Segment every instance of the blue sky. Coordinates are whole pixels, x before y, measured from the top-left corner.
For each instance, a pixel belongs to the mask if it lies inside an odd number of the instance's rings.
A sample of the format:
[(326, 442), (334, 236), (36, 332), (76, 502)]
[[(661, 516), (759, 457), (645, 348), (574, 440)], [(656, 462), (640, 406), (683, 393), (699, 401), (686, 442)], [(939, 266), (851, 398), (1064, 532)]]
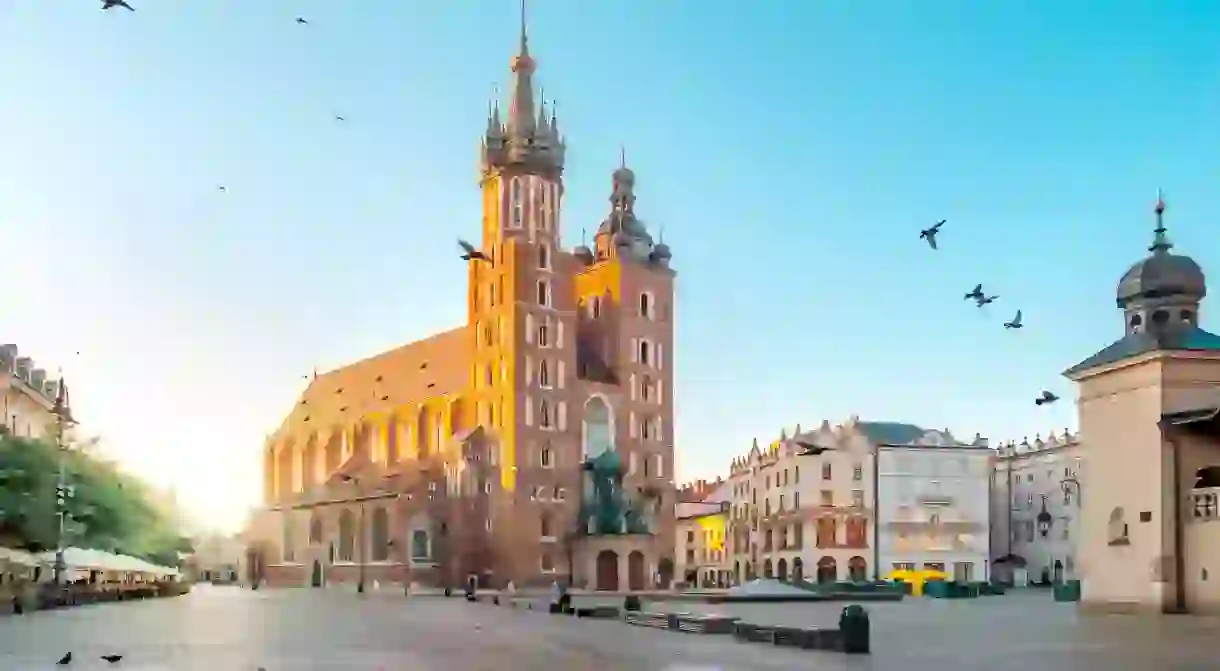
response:
[[(1220, 268), (1220, 247), (1208, 243), (1217, 211), (1220, 22), (1216, 3), (895, 1), (741, 2), (730, 0), (535, 0), (530, 8), (531, 46), (569, 142), (565, 236), (570, 245), (602, 218), (620, 143), (639, 178), (639, 213), (673, 248), (678, 271), (677, 434), (681, 477), (708, 476), (781, 427), (860, 415), (1009, 439), (1074, 425), (1073, 389), (1058, 373), (1122, 334), (1113, 294), (1117, 278), (1150, 244), (1155, 190), (1165, 188), (1171, 239), (1208, 269)], [(519, 12), (513, 0), (431, 3), (412, 1), (138, 2), (138, 12), (101, 13), (88, 2), (0, 2), (0, 240), (9, 273), (0, 313), (0, 340), (16, 343), (45, 365), (67, 369), (81, 420), (137, 472), (177, 486), (184, 502), (231, 526), (258, 497), (259, 449), (315, 367), (328, 368), (460, 323), (465, 317), (465, 269), (452, 255), (455, 236), (477, 237), (476, 149), (493, 85), (505, 90)], [(994, 310), (975, 310), (960, 295), (981, 280), (1002, 296)], [(916, 237), (920, 228), (947, 217), (941, 251), (932, 254)], [(1068, 399), (1048, 409), (1031, 401), (1044, 386)], [(999, 325), (1023, 308), (1028, 328), (1013, 334)]]

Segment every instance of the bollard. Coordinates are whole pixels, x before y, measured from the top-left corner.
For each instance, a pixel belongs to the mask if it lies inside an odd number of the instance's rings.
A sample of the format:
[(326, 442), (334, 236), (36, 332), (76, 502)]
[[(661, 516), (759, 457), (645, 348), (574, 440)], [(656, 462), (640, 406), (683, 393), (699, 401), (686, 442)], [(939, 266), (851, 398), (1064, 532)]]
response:
[(443, 593), (445, 597), (450, 597), (452, 592), (451, 587), (446, 586)]
[(842, 638), (843, 652), (849, 654), (870, 654), (870, 620), (867, 610), (859, 605), (853, 604), (847, 606), (842, 609), (839, 621), (839, 626)]

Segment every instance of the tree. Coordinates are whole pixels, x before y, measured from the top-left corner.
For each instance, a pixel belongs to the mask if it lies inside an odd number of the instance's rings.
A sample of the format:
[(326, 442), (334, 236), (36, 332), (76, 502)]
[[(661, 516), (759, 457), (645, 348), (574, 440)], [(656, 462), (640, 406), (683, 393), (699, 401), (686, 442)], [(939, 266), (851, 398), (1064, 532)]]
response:
[[(112, 465), (93, 456), (88, 443), (83, 446), (72, 446), (64, 453), (66, 481), (70, 487), (70, 495), (66, 497), (65, 544), (132, 555), (151, 561), (155, 558), (171, 566), (177, 566), (177, 552), (189, 545), (151, 503), (148, 487), (140, 480), (120, 472)], [(56, 494), (60, 455), (56, 447), (45, 442), (0, 435), (0, 544), (16, 546), (35, 552), (55, 549), (59, 534)]]

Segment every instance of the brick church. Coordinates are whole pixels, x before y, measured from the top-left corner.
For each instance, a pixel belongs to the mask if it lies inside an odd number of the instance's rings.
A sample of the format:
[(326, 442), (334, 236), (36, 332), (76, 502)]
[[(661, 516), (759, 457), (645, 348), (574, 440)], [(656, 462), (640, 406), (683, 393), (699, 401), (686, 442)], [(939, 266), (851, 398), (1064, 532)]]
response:
[[(622, 161), (612, 176), (608, 210), (591, 247), (563, 248), (560, 232), (566, 147), (554, 110), (535, 97), (535, 67), (523, 22), (507, 112), (493, 102), (482, 141), (480, 184), (483, 204), (480, 242), (468, 260), (468, 320), (460, 326), (315, 376), (263, 450), (264, 504), (247, 531), (251, 576), (272, 585), (384, 584), (460, 585), (473, 578), (488, 586), (548, 584), (570, 578), (577, 586), (610, 590), (644, 589), (671, 579), (674, 530), (673, 368), (674, 278), (669, 247), (654, 241), (635, 211), (635, 175)], [(609, 450), (622, 462), (623, 492), (645, 516), (649, 533), (600, 538), (583, 533), (580, 511), (591, 497), (584, 464)]]

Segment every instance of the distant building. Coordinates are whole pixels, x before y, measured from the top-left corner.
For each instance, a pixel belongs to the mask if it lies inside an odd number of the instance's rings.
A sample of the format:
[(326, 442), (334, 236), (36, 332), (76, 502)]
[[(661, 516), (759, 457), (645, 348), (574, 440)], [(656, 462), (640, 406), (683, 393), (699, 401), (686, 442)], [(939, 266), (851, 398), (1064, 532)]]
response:
[(1064, 430), (1062, 435), (1049, 434), (1045, 440), (1039, 436), (1033, 441), (1010, 442), (997, 448), (992, 491), (992, 552), (994, 577), (1007, 583), (1018, 569), (1025, 569), (1030, 580), (1059, 582), (1074, 577), (1077, 561), (1076, 542), (1078, 534), (1083, 453), (1078, 436)]
[(32, 359), (21, 356), (15, 344), (0, 345), (0, 409), (3, 413), (3, 428), (8, 434), (18, 437), (40, 439), (52, 437), (56, 420), (53, 409), (60, 382), (48, 378), (45, 370), (36, 367)]
[(675, 578), (693, 587), (729, 587), (732, 583), (732, 573), (726, 546), (728, 516), (731, 503), (731, 485), (720, 478), (713, 482), (697, 481), (679, 489), (675, 515), (677, 528), (675, 555), (677, 567)]
[(990, 502), (994, 452), (980, 435), (968, 444), (957, 440), (947, 431), (924, 430), (913, 427), (906, 435), (877, 444), (877, 510), (876, 573), (881, 579), (894, 570), (933, 569), (945, 572), (958, 581), (989, 581), (990, 543)]
[(188, 577), (200, 581), (236, 582), (242, 579), (242, 567), (245, 556), (245, 544), (240, 535), (229, 535), (210, 533), (193, 538), (194, 552), (185, 561)]

